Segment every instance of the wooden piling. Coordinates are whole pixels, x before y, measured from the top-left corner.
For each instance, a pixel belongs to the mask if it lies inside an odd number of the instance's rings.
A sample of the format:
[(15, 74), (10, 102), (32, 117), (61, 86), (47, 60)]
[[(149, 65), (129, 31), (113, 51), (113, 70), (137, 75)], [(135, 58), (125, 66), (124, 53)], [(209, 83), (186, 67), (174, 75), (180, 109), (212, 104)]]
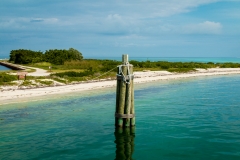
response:
[[(126, 91), (126, 83), (122, 80), (121, 79), (119, 90), (120, 88), (119, 95), (119, 104), (118, 113), (120, 114), (124, 114), (125, 105)], [(127, 66), (122, 66), (122, 76), (126, 75), (127, 73)], [(121, 127), (123, 126), (123, 118), (118, 118), (118, 126)]]
[(124, 65), (128, 64), (128, 55), (127, 54), (123, 54), (122, 57), (122, 62)]
[[(134, 102), (134, 83), (132, 78), (132, 83), (130, 84), (131, 86), (131, 98), (132, 96), (131, 101), (131, 105), (130, 114), (134, 114), (135, 115), (135, 111)], [(135, 116), (130, 120), (132, 121), (130, 123), (131, 126), (135, 126)], [(133, 75), (133, 68), (134, 67), (130, 68), (130, 71)]]
[[(131, 106), (132, 96), (131, 92), (133, 92), (132, 88), (131, 90), (132, 85), (131, 85), (133, 82), (131, 74), (132, 76), (132, 67), (134, 66), (130, 65), (128, 67), (128, 75), (131, 75), (127, 77), (129, 78), (128, 79), (126, 87), (126, 94), (125, 107), (125, 111), (124, 113), (128, 115), (129, 115), (132, 107)], [(130, 127), (130, 118), (126, 118), (125, 121), (125, 127)]]
[[(119, 105), (119, 101), (120, 87), (121, 79), (120, 81), (117, 77), (116, 91), (116, 108), (115, 113), (118, 113)], [(119, 118), (115, 117), (115, 126), (118, 126), (118, 119)], [(120, 69), (118, 66), (117, 73), (119, 73)]]
[(128, 55), (123, 55), (122, 58), (122, 65), (118, 66), (117, 80), (116, 93), (116, 99), (115, 126), (118, 127), (127, 127), (134, 126), (135, 124), (135, 120), (134, 115), (135, 117), (134, 104), (134, 99), (133, 80), (133, 66), (129, 64), (128, 59)]

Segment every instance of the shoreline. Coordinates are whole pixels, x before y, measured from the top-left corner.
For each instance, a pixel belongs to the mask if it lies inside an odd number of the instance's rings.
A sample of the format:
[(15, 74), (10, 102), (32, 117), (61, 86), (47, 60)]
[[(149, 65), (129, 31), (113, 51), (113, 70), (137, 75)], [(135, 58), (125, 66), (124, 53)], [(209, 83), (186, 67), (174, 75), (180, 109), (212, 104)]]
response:
[[(0, 106), (6, 105), (12, 103), (16, 103), (24, 99), (25, 100), (24, 102), (30, 101), (34, 101), (37, 99), (41, 99), (41, 97), (45, 97), (51, 95), (56, 95), (60, 94), (62, 95), (70, 93), (83, 91), (98, 90), (104, 88), (116, 87), (116, 80), (106, 80), (104, 81), (99, 81), (89, 82), (77, 84), (59, 86), (51, 87), (40, 88), (24, 89), (14, 89), (0, 92), (0, 99), (1, 103)], [(164, 80), (168, 80), (181, 79), (197, 77), (206, 76), (228, 75), (233, 74), (240, 74), (240, 68), (212, 68), (207, 70), (203, 69), (199, 69), (198, 68), (196, 72), (182, 73), (172, 73), (165, 71), (156, 71), (138, 72), (134, 72), (134, 84), (151, 82)]]
[(26, 69), (22, 66), (10, 63), (6, 62), (1, 62), (0, 60), (0, 65), (1, 65), (13, 70), (18, 70), (19, 71), (24, 70)]

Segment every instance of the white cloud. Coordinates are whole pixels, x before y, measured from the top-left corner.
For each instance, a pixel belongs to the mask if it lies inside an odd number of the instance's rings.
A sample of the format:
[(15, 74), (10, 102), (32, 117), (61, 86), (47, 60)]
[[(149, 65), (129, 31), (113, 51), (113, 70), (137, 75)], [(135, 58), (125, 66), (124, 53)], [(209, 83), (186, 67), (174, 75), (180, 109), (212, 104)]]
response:
[(118, 14), (111, 14), (107, 16), (107, 19), (110, 20), (121, 20), (122, 19), (120, 15)]
[(114, 4), (111, 5), (110, 9), (111, 11), (111, 8), (115, 8), (115, 12), (117, 12), (122, 15), (127, 16), (138, 18), (147, 18), (162, 17), (166, 17), (177, 14), (182, 13), (188, 12), (192, 9), (201, 5), (203, 5), (216, 2), (222, 0), (200, 0), (202, 1), (196, 0), (180, 0), (182, 1), (176, 0), (167, 0), (169, 1), (163, 0), (141, 0), (143, 1), (136, 0), (128, 1), (124, 0), (122, 1), (118, 1)]
[(45, 21), (43, 22), (50, 24), (58, 23), (59, 21), (59, 19), (57, 18), (48, 18), (43, 20)]
[[(167, 17), (181, 13), (188, 12), (194, 8), (204, 4), (211, 3), (221, 0), (180, 0), (182, 1), (176, 0), (135, 0), (129, 1), (125, 0), (117, 1), (106, 0), (104, 1), (94, 1), (94, 3), (87, 1), (71, 1), (71, 8), (67, 8), (67, 10), (71, 10), (72, 15), (67, 15), (63, 16), (52, 14), (57, 12), (61, 13), (62, 7), (55, 8), (55, 12), (49, 12), (51, 5), (43, 7), (34, 9), (40, 13), (33, 13), (41, 17), (29, 17), (25, 15), (26, 18), (8, 17), (8, 19), (13, 19), (17, 27), (19, 25), (22, 26), (30, 27), (35, 24), (33, 23), (31, 25), (25, 24), (29, 22), (33, 22), (43, 25), (55, 24), (61, 27), (66, 25), (85, 30), (98, 31), (102, 29), (111, 31), (122, 30), (126, 31), (130, 33), (137, 33), (143, 31), (149, 32), (147, 31), (147, 27), (151, 33), (151, 27), (158, 29), (156, 22), (152, 21), (149, 23), (146, 19)], [(60, 1), (57, 6), (66, 6), (66, 1)], [(169, 27), (161, 27), (161, 31), (169, 31)], [(50, 14), (55, 17), (49, 17)], [(41, 18), (46, 17), (48, 18)]]
[[(86, 14), (76, 15), (71, 18), (72, 26), (81, 26), (81, 29), (86, 31), (100, 33), (107, 33), (115, 35), (121, 35), (121, 33), (134, 34), (142, 35), (143, 34), (148, 35), (146, 34), (156, 35), (164, 33), (178, 33), (179, 29), (175, 28), (180, 28), (181, 24), (177, 24), (173, 21), (169, 22), (164, 18), (183, 13), (189, 12), (191, 11), (199, 6), (207, 4), (216, 2), (221, 0), (180, 0), (140, 0), (142, 1), (136, 0), (128, 1), (124, 0), (112, 2), (110, 0), (106, 0), (105, 3), (99, 1), (91, 5), (90, 2), (79, 2), (79, 10), (88, 13)], [(164, 19), (163, 21), (160, 20)]]
[(229, 10), (224, 10), (224, 15), (222, 16), (226, 16), (226, 14), (229, 18), (240, 19), (240, 10), (235, 10), (227, 11)]
[(125, 25), (127, 21), (127, 20), (122, 18), (119, 14), (111, 14), (106, 17), (108, 18), (106, 18), (104, 23), (108, 24), (108, 25), (112, 24), (119, 25)]
[(220, 34), (222, 31), (222, 27), (221, 23), (217, 22), (206, 21), (201, 23), (196, 24), (192, 24), (184, 26), (183, 29), (183, 33), (192, 34)]
[(11, 29), (9, 28), (14, 29), (12, 28), (17, 29), (22, 29), (26, 27), (22, 24), (27, 22), (27, 18), (13, 18), (9, 19), (5, 18), (7, 19), (1, 19), (0, 22), (0, 28), (5, 29)]

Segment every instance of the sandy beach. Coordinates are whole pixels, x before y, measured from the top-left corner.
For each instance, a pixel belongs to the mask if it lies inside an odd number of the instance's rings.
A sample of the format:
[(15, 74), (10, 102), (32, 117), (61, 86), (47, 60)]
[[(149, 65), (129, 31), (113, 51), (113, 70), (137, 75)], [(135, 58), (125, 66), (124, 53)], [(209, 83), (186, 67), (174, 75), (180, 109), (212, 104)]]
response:
[[(0, 93), (0, 97), (1, 105), (7, 104), (24, 98), (25, 99), (30, 101), (36, 99), (41, 96), (45, 96), (57, 94), (67, 94), (73, 92), (80, 91), (95, 90), (108, 87), (114, 87), (116, 84), (116, 80), (101, 80), (92, 82), (91, 81), (83, 83), (71, 85), (67, 85), (51, 87), (40, 88), (26, 89), (19, 89), (15, 87), (10, 88), (6, 90), (1, 90)], [(172, 73), (165, 71), (154, 71), (138, 72), (134, 72), (134, 83), (144, 83), (153, 81), (166, 80), (177, 79), (194, 77), (205, 76), (225, 75), (234, 74), (240, 74), (240, 68), (214, 68), (210, 69), (197, 69), (197, 71), (188, 73)]]

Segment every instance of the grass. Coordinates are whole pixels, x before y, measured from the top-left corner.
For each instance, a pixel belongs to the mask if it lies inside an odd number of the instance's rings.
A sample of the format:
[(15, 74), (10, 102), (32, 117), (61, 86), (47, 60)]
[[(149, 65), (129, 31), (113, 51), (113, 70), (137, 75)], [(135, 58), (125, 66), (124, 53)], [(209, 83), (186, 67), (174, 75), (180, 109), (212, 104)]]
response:
[[(51, 65), (51, 72), (52, 72), (51, 76), (45, 77), (37, 77), (27, 76), (27, 81), (24, 82), (23, 85), (34, 85), (28, 80), (34, 80), (39, 83), (46, 85), (50, 85), (54, 82), (50, 81), (45, 81), (40, 79), (50, 78), (55, 81), (62, 83), (67, 84), (74, 82), (87, 81), (91, 80), (106, 79), (110, 78), (115, 80), (117, 71), (117, 66), (123, 62), (111, 60), (99, 60), (87, 59), (79, 61), (67, 61), (62, 65), (56, 65), (46, 62), (36, 63), (24, 65), (26, 66), (39, 68), (44, 69), (50, 72), (49, 67)], [(129, 61), (134, 67), (134, 71), (156, 71), (163, 70), (171, 72), (180, 73), (185, 73), (195, 71), (197, 71), (193, 68), (204, 68), (204, 69), (217, 67), (222, 68), (233, 68), (240, 67), (240, 64), (236, 63), (214, 63), (210, 62), (206, 63), (190, 62), (175, 62), (159, 61), (155, 62), (145, 61), (141, 62), (135, 61)], [(0, 72), (0, 85), (10, 85), (12, 81), (17, 80), (17, 76), (8, 75), (4, 72)], [(28, 69), (27, 72), (34, 72), (34, 69)], [(111, 70), (111, 72), (107, 72)]]
[(30, 81), (28, 80), (27, 80), (23, 81), (23, 83), (19, 86), (26, 86), (37, 85), (35, 84), (34, 84)]
[(164, 69), (162, 69), (157, 67), (155, 68), (146, 68), (134, 67), (134, 69), (133, 67), (134, 71), (159, 71)]
[(29, 73), (35, 72), (37, 70), (32, 68), (27, 68), (25, 71)]
[(27, 64), (26, 66), (34, 67), (43, 69), (48, 70), (50, 65), (51, 67), (52, 65), (52, 64), (48, 62), (39, 62), (41, 63)]
[(58, 73), (65, 72), (72, 72), (70, 71), (77, 72), (83, 72), (86, 70), (82, 69), (63, 69), (65, 70), (61, 69), (55, 69), (51, 71), (47, 71), (50, 72)]
[[(46, 72), (51, 72), (55, 73), (66, 72), (74, 71), (75, 72), (83, 72), (87, 69), (82, 69), (78, 68), (78, 66), (71, 67), (69, 66), (59, 65), (55, 65), (48, 62), (43, 62), (39, 63), (31, 64), (24, 65), (28, 67), (33, 67), (40, 68), (46, 70), (48, 71)], [(51, 70), (50, 71), (49, 66), (51, 66)]]
[(69, 82), (67, 80), (59, 78), (60, 77), (54, 77), (53, 80), (61, 83), (67, 84)]
[(0, 60), (0, 62), (8, 62), (8, 60), (4, 59), (5, 60)]
[(190, 68), (169, 68), (167, 71), (171, 72), (184, 73), (195, 71), (196, 71), (196, 69)]
[(12, 71), (10, 70), (0, 70), (0, 74), (1, 73)]
[(0, 85), (11, 85), (12, 81), (19, 80), (16, 78), (18, 77), (14, 75), (10, 75), (5, 72), (1, 72), (0, 75)]
[(13, 82), (6, 82), (5, 85), (10, 86), (14, 86), (18, 84), (19, 83)]
[(53, 85), (53, 81), (45, 80), (35, 80), (35, 82), (37, 82), (41, 84), (46, 85), (48, 86)]

